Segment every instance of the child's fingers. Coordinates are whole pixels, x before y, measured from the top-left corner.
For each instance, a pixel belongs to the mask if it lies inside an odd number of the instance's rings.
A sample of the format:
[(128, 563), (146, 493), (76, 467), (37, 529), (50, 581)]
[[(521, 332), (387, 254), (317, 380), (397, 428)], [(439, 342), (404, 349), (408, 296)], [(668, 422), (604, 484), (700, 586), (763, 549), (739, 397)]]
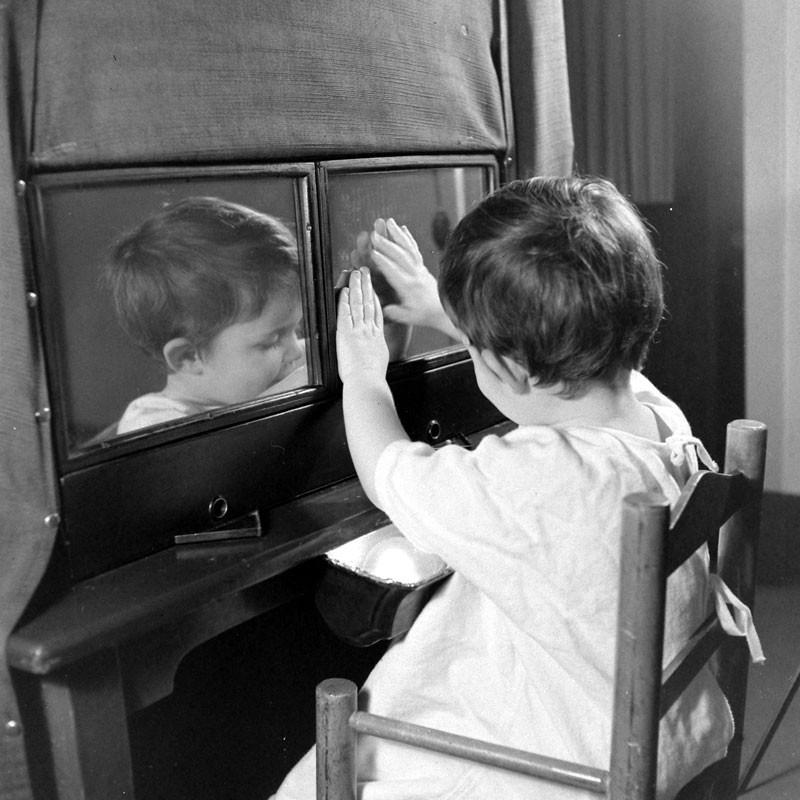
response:
[(384, 321), (383, 318), (383, 312), (379, 297), (376, 295), (374, 295), (374, 317), (373, 315), (374, 324), (378, 330), (382, 330)]
[(363, 268), (359, 271), (360, 279), (362, 313), (360, 321), (367, 323), (371, 322), (374, 316), (374, 297), (369, 270)]
[(414, 263), (413, 259), (414, 251), (386, 237), (374, 232), (372, 236), (373, 248), (372, 256), (373, 262), (379, 267), (382, 274), (394, 271), (414, 272)]
[(402, 246), (413, 252), (419, 252), (419, 248), (417, 243), (413, 236), (405, 225), (401, 227), (393, 218), (387, 219), (387, 232), (390, 238), (399, 243), (402, 243)]
[(362, 320), (364, 324), (368, 326), (373, 324), (380, 328), (379, 319), (382, 320), (380, 306), (373, 288), (370, 270), (365, 268), (360, 271), (361, 277), (360, 281), (362, 301)]
[(352, 321), (353, 326), (357, 328), (364, 322), (364, 298), (362, 282), (362, 269), (356, 269), (351, 272), (349, 286), (349, 311)]
[(350, 291), (349, 287), (345, 287), (340, 290), (338, 302), (337, 315), (337, 324), (339, 325), (346, 324), (352, 327), (352, 319), (350, 307)]
[(376, 269), (391, 286), (396, 289), (404, 285), (406, 277), (412, 274), (410, 267), (406, 265), (406, 262), (389, 257), (377, 249), (373, 250), (373, 265)]
[(385, 234), (380, 233), (377, 229), (372, 233), (373, 255), (382, 249), (386, 256), (396, 261), (397, 265), (411, 271), (415, 269), (418, 262), (422, 263), (422, 256), (416, 241), (405, 226), (401, 228), (393, 219), (389, 219), (386, 224), (386, 230)]
[(341, 290), (339, 297), (337, 313), (338, 324), (347, 326), (351, 330), (374, 327), (381, 331), (383, 326), (383, 315), (379, 300), (373, 289), (369, 268), (363, 267), (351, 272), (349, 278), (349, 285)]

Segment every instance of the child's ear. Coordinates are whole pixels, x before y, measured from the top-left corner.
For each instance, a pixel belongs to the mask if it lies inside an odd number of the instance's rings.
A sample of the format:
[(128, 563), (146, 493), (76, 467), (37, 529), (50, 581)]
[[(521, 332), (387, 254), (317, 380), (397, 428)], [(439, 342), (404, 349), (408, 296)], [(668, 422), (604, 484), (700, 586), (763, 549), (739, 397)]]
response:
[(490, 350), (484, 348), (480, 353), (480, 357), (487, 368), (494, 374), (496, 378), (511, 389), (515, 394), (525, 394), (530, 387), (528, 372), (523, 366), (507, 356), (498, 356)]
[(202, 369), (202, 363), (196, 348), (187, 338), (182, 337), (169, 340), (164, 346), (162, 352), (169, 371), (174, 372), (188, 371), (194, 373), (199, 373)]

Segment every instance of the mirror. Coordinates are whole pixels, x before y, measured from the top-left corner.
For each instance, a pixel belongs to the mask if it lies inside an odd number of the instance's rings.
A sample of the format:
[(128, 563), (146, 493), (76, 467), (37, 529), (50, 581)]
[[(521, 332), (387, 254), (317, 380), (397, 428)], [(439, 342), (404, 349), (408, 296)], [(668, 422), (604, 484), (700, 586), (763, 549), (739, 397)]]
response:
[[(449, 233), (465, 213), (493, 187), (494, 169), (485, 162), (462, 166), (442, 166), (341, 171), (341, 165), (329, 164), (327, 179), (327, 208), (330, 232), (330, 261), (334, 286), (341, 282), (342, 271), (361, 265), (371, 266), (368, 233), (373, 230), (374, 221), (391, 217), (408, 228), (416, 240), (428, 268), (436, 276)], [(387, 321), (384, 332), (393, 362), (425, 356), (460, 345), (443, 334), (425, 329), (417, 329)], [(383, 305), (396, 301), (396, 296), (385, 279), (373, 268), (373, 283)]]
[(117, 437), (179, 423), (188, 417), (213, 416), (227, 408), (284, 395), (319, 382), (318, 356), (310, 351), (314, 302), (309, 293), (310, 266), (305, 238), (308, 225), (308, 174), (276, 173), (244, 168), (240, 171), (140, 172), (136, 177), (116, 172), (39, 180), (36, 187), (40, 228), (39, 290), (47, 306), (44, 311), (46, 343), (60, 396), (56, 400), (71, 455)]
[[(262, 415), (265, 402), (270, 413), (302, 403), (323, 381), (322, 366), (332, 354), (320, 352), (328, 337), (318, 324), (327, 317), (312, 269), (321, 269), (334, 287), (343, 270), (371, 262), (369, 235), (377, 219), (392, 218), (412, 231), (429, 269), (436, 275), (448, 234), (465, 212), (495, 186), (496, 164), (487, 156), (346, 160), (319, 164), (320, 181), (312, 163), (259, 166), (114, 169), (35, 176), (33, 183), (36, 282), (41, 299), (45, 353), (60, 456), (68, 460), (96, 453), (119, 441), (145, 445), (150, 434), (170, 430), (158, 442), (196, 432), (188, 422), (214, 427)], [(441, 333), (388, 322), (385, 330), (393, 363), (420, 360), (430, 363), (460, 357), (461, 346)], [(375, 284), (384, 305), (394, 299), (390, 285), (373, 269)], [(327, 225), (318, 249), (312, 242), (317, 209)], [(320, 252), (322, 264), (312, 268), (311, 252)]]

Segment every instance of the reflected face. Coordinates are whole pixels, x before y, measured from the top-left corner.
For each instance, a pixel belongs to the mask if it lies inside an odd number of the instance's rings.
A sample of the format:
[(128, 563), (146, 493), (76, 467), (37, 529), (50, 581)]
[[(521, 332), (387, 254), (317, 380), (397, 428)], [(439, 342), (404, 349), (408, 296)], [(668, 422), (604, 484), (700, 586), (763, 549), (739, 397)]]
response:
[(207, 403), (223, 405), (245, 402), (267, 392), (272, 385), (280, 381), (304, 363), (305, 351), (301, 330), (302, 310), (299, 301), (292, 297), (279, 297), (269, 303), (258, 317), (232, 324), (220, 332), (202, 354), (202, 374), (200, 378)]

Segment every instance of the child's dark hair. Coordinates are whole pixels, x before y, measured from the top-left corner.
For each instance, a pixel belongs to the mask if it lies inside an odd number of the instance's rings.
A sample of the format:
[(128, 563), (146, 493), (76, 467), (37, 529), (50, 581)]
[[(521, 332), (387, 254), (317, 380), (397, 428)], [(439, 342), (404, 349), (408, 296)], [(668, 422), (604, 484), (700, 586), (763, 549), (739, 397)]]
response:
[(590, 379), (612, 379), (619, 369), (641, 369), (664, 311), (661, 268), (644, 222), (633, 205), (609, 182), (604, 179), (574, 176), (513, 181), (492, 193), (462, 219), (450, 237), (437, 280), (442, 303), (474, 346), (515, 359), (542, 386), (563, 385), (563, 394), (572, 396)]
[(297, 243), (289, 228), (278, 219), (243, 206), (213, 197), (189, 197), (168, 206), (149, 218), (115, 245), (106, 272), (120, 323), (130, 338), (152, 356), (161, 359), (163, 346), (173, 338), (185, 337), (201, 352), (222, 329), (238, 321), (246, 321), (260, 314), (268, 302), (276, 296), (298, 293), (299, 287)]

